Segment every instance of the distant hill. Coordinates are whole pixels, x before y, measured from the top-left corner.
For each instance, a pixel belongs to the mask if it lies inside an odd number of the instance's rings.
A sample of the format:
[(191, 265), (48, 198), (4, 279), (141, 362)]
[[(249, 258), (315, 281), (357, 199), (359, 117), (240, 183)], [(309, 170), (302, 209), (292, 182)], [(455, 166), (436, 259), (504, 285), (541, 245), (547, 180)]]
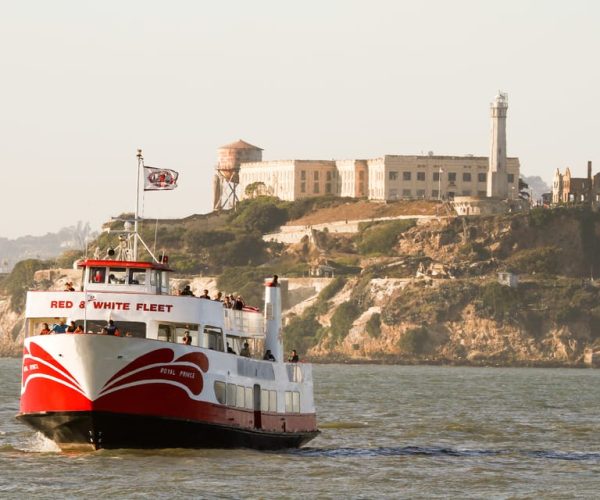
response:
[(76, 225), (63, 228), (55, 233), (48, 233), (42, 236), (25, 236), (15, 239), (11, 239), (0, 237), (0, 272), (9, 272), (14, 266), (19, 261), (32, 258), (44, 260), (58, 256), (68, 250), (79, 250), (83, 249), (87, 238), (91, 238), (95, 236), (91, 231), (90, 224), (79, 221)]
[(551, 192), (551, 188), (541, 177), (537, 176), (525, 176), (521, 178), (526, 182), (533, 193), (533, 200), (536, 201), (542, 198), (542, 194)]

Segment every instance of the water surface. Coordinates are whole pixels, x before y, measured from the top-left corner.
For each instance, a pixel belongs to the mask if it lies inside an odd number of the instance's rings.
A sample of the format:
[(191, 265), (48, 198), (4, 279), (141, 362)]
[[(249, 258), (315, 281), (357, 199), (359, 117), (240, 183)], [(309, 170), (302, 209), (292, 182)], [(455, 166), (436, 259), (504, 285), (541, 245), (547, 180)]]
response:
[(18, 410), (20, 360), (0, 358), (0, 497), (21, 498), (94, 498), (100, 496), (127, 498), (422, 498), (594, 498), (600, 493), (600, 370), (520, 369), (359, 365), (315, 365), (315, 394), (322, 434), (303, 449), (268, 453), (249, 450), (106, 450), (84, 453), (60, 453), (52, 444), (13, 419)]

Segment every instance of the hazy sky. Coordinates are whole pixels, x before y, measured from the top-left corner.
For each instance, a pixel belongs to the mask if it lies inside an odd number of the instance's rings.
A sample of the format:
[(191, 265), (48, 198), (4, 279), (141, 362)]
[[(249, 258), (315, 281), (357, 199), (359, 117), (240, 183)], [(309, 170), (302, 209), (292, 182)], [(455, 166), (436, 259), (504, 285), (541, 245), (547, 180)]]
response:
[(509, 93), (508, 154), (519, 157), (524, 175), (540, 175), (549, 183), (555, 169), (570, 166), (575, 176), (583, 176), (589, 158), (600, 171), (600, 106), (599, 102), (600, 2), (590, 1), (378, 0), (229, 1), (24, 0), (0, 2), (0, 62), (0, 163), (5, 179), (0, 205), (3, 216), (0, 237), (41, 234), (84, 220), (97, 227), (111, 216), (135, 208), (136, 148), (143, 147), (146, 164), (180, 171), (179, 187), (173, 192), (146, 193), (143, 214), (148, 217), (177, 217), (210, 211), (212, 178), (218, 147), (241, 138), (264, 149), (263, 159), (313, 158), (318, 159), (368, 158), (391, 154), (417, 154), (431, 150), (438, 154), (489, 154), (489, 104), (499, 88)]

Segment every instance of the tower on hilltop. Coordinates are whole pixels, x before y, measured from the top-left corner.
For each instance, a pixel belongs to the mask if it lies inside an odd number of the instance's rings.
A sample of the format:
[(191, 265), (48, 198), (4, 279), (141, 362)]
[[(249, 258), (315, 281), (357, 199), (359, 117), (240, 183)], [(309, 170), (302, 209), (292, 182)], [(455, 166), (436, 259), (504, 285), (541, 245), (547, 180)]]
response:
[(508, 199), (507, 153), (506, 146), (506, 121), (508, 105), (508, 97), (506, 93), (499, 92), (490, 106), (491, 110), (491, 149), (489, 157), (489, 164), (487, 180), (487, 197), (491, 197), (503, 199)]
[(240, 140), (235, 142), (218, 148), (218, 163), (215, 169), (216, 171), (213, 181), (213, 209), (217, 211), (222, 209), (235, 208), (237, 201), (238, 203), (237, 189), (239, 182), (239, 173), (241, 164), (248, 162), (258, 162), (262, 161), (262, 149)]

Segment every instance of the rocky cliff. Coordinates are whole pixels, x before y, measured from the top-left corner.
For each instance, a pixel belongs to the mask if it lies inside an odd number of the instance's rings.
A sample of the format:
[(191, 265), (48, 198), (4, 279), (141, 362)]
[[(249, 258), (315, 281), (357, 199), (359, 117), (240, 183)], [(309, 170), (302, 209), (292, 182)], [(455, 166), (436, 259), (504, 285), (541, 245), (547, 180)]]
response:
[[(454, 218), (415, 225), (389, 226), (397, 232), (385, 253), (363, 254), (358, 243), (347, 236), (321, 235), (327, 244), (305, 243), (302, 252), (293, 247), (283, 251), (286, 259), (305, 254), (354, 262), (347, 269), (359, 269), (361, 273), (333, 278), (289, 278), (285, 295), (286, 307), (284, 337), (287, 349), (297, 348), (307, 358), (324, 361), (330, 360), (516, 365), (575, 366), (583, 363), (584, 354), (600, 350), (600, 289), (593, 278), (600, 273), (600, 217), (588, 209), (575, 208), (541, 211), (496, 217)], [(0, 296), (0, 355), (19, 354), (23, 336), (23, 316), (11, 306), (11, 299)], [(76, 272), (69, 270), (49, 270), (35, 273), (34, 286), (61, 288), (66, 280), (76, 281)], [(206, 288), (212, 293), (217, 291), (218, 279), (190, 276), (172, 281), (175, 289), (189, 283), (197, 293)], [(498, 271), (514, 273), (520, 279), (516, 288), (498, 284)], [(271, 269), (278, 269), (278, 262), (270, 262)], [(389, 230), (379, 232), (389, 238)]]

